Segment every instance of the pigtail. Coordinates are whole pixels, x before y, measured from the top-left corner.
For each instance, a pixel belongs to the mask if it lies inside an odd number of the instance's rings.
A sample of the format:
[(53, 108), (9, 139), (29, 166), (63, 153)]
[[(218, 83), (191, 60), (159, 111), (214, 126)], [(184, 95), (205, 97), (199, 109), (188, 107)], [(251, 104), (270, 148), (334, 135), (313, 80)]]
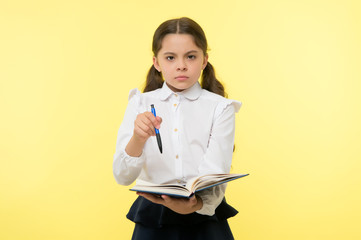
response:
[(147, 75), (145, 87), (144, 86), (143, 92), (148, 92), (162, 87), (164, 81), (161, 73), (156, 70), (153, 64)]
[(225, 93), (224, 86), (217, 80), (215, 75), (215, 71), (212, 65), (208, 62), (206, 67), (203, 71), (201, 83), (202, 88), (214, 93), (215, 93), (224, 97), (227, 97), (227, 94)]

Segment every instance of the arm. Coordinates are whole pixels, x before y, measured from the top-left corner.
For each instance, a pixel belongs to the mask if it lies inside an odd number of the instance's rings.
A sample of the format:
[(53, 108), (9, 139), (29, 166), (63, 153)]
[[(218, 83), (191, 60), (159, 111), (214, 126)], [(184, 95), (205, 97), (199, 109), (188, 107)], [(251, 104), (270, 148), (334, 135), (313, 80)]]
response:
[(114, 155), (113, 166), (113, 174), (118, 184), (127, 185), (132, 183), (139, 175), (143, 166), (145, 159), (143, 152), (143, 148), (145, 143), (149, 137), (155, 134), (154, 127), (160, 128), (161, 118), (156, 118), (149, 112), (139, 113), (138, 110), (140, 99), (140, 93), (133, 90), (130, 95), (130, 99), (121, 125), (119, 129), (117, 138), (116, 151)]
[[(227, 105), (220, 110), (220, 114), (215, 119), (208, 147), (206, 152), (199, 167), (199, 175), (202, 175), (214, 173), (229, 173), (231, 166), (234, 142), (235, 122), (235, 112), (240, 108), (240, 103), (234, 102)], [(203, 206), (197, 213), (205, 215), (213, 215), (216, 209), (221, 202), (223, 200), (226, 188), (226, 183), (200, 192), (197, 194), (202, 200)]]

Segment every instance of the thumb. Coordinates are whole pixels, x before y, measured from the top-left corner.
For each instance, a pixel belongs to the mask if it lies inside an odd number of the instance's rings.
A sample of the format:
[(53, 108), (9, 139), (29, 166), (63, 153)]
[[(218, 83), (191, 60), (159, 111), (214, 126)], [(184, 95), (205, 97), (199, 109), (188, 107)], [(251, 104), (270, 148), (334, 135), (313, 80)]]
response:
[(158, 116), (157, 115), (156, 119), (158, 123), (157, 124), (156, 128), (159, 129), (160, 127), (161, 122), (162, 124), (162, 118)]
[(197, 199), (195, 193), (193, 196), (189, 198), (189, 202), (193, 204), (196, 204), (197, 203)]

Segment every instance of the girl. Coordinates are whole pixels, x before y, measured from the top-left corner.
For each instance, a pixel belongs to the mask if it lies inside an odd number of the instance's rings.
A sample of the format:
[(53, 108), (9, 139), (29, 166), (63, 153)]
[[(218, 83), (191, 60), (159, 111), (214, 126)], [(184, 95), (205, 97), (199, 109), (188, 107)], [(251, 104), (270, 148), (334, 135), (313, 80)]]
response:
[[(207, 42), (204, 32), (198, 24), (189, 18), (167, 20), (157, 28), (154, 35), (152, 49), (154, 54), (152, 67), (149, 71), (143, 94), (136, 90), (130, 91), (128, 106), (118, 133), (116, 151), (114, 156), (113, 169), (114, 177), (119, 184), (128, 185), (132, 183), (137, 179), (159, 184), (164, 183), (174, 183), (183, 184), (189, 179), (196, 176), (213, 173), (228, 173), (230, 169), (234, 145), (235, 113), (239, 110), (241, 103), (237, 101), (226, 99), (224, 89), (221, 83), (216, 79), (213, 67), (208, 61)], [(139, 195), (126, 217), (136, 223), (132, 239), (139, 239), (143, 240), (152, 239), (208, 239), (234, 239), (226, 219), (237, 214), (236, 210), (226, 203), (224, 196), (226, 183), (200, 192), (189, 199), (183, 198), (173, 198), (165, 195), (157, 196), (151, 194), (137, 193)], [(159, 129), (162, 140), (163, 154), (159, 150), (155, 136), (155, 128)], [(158, 116), (156, 117), (150, 112), (151, 104), (155, 106)], [(201, 84), (197, 81), (201, 77)]]

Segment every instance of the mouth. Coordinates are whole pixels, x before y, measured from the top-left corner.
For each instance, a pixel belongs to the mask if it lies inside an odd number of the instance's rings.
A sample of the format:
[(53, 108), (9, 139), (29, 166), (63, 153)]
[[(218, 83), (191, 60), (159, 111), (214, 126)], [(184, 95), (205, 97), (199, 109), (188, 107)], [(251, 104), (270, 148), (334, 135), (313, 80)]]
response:
[(175, 79), (180, 80), (186, 80), (189, 78), (186, 76), (178, 76), (176, 77), (175, 78)]

